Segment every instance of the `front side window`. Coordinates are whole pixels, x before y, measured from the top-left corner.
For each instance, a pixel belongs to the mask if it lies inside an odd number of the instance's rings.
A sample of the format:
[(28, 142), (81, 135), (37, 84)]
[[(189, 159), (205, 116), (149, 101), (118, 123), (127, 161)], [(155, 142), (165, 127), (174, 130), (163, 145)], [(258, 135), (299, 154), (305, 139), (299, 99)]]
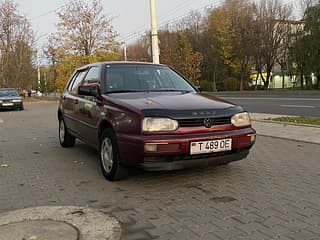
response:
[(68, 88), (68, 91), (72, 94), (77, 95), (78, 93), (78, 87), (83, 79), (86, 73), (86, 71), (78, 71), (75, 75), (73, 79)]
[(105, 70), (106, 72), (105, 77), (106, 75), (104, 90), (105, 88), (105, 93), (130, 92), (141, 92), (145, 91), (148, 92), (175, 91), (192, 92), (196, 92), (192, 85), (175, 72), (169, 68), (165, 66), (147, 65), (136, 65), (132, 64), (128, 65), (122, 65), (107, 65)]
[(91, 67), (88, 72), (81, 85), (86, 85), (95, 84), (99, 82), (99, 67)]

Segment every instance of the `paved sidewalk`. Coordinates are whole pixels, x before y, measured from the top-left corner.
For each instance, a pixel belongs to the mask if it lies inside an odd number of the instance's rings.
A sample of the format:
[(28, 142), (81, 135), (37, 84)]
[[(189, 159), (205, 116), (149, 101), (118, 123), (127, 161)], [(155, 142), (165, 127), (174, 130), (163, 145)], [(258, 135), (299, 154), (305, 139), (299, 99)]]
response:
[(300, 141), (320, 144), (320, 126), (315, 126), (299, 124), (270, 121), (265, 119), (280, 117), (284, 115), (259, 114), (257, 113), (250, 113), (251, 117), (253, 121), (253, 126), (256, 130), (258, 135), (268, 136)]
[[(124, 240), (147, 240), (151, 239), (166, 240), (258, 240), (280, 239), (285, 240), (320, 240), (320, 165), (319, 161), (320, 151), (319, 144), (307, 143), (281, 139), (288, 138), (310, 142), (318, 140), (317, 128), (265, 121), (270, 115), (253, 114), (253, 124), (259, 135), (247, 159), (224, 166), (168, 172), (132, 172), (128, 178), (122, 181), (112, 183), (105, 180), (100, 172), (98, 152), (79, 141), (72, 149), (60, 148), (57, 135), (56, 103), (28, 104), (25, 111), (0, 112), (0, 240), (42, 240), (44, 231), (38, 232), (37, 226), (48, 231), (54, 232), (51, 239), (72, 240), (77, 237), (76, 229), (82, 234), (79, 239), (105, 239), (107, 235), (82, 238), (88, 228), (93, 233), (100, 234), (96, 229), (111, 229), (102, 221), (109, 221), (106, 215), (115, 218), (121, 225), (115, 228), (116, 232)], [(76, 206), (56, 218), (59, 206)], [(22, 231), (15, 231), (17, 238), (12, 238), (11, 231), (18, 226)], [(91, 210), (98, 210), (100, 217), (90, 214)], [(87, 220), (91, 216), (95, 219), (94, 224)], [(301, 138), (306, 136), (313, 136), (311, 140)], [(262, 136), (273, 135), (280, 138)], [(80, 220), (84, 225), (77, 225)], [(58, 236), (64, 234), (65, 238)]]

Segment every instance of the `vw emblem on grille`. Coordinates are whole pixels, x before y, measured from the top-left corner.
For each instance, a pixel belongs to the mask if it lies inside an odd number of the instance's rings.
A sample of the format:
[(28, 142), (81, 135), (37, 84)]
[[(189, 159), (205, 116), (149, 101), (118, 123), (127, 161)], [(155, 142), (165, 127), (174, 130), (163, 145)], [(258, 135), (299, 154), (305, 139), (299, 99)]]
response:
[(205, 118), (204, 121), (204, 126), (208, 128), (210, 128), (212, 126), (212, 122), (210, 118)]

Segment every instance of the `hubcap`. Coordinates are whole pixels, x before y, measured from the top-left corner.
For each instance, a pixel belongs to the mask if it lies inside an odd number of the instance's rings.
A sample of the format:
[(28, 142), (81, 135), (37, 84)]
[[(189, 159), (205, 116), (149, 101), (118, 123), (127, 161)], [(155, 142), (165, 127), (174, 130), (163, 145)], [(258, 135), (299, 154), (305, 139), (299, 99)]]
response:
[(113, 152), (112, 143), (110, 139), (109, 138), (105, 138), (102, 143), (101, 148), (101, 158), (103, 167), (106, 172), (109, 173), (111, 172), (113, 165)]
[(65, 128), (63, 120), (60, 121), (59, 134), (60, 142), (64, 142), (65, 134)]

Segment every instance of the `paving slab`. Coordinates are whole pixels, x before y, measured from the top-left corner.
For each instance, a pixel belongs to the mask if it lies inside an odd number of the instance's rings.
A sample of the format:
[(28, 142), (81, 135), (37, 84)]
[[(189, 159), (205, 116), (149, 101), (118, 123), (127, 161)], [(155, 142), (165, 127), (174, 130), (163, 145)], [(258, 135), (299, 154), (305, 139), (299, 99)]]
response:
[[(56, 114), (57, 104), (31, 104), (22, 112), (0, 112), (0, 118), (4, 121), (0, 126), (0, 163), (6, 167), (0, 167), (0, 215), (7, 219), (18, 209), (33, 207), (33, 214), (39, 213), (38, 206), (58, 205), (63, 206), (73, 205), (80, 206), (88, 206), (92, 209), (100, 209), (103, 217), (112, 215), (121, 222), (122, 240), (153, 239), (198, 240), (211, 239), (235, 240), (280, 239), (293, 240), (320, 239), (320, 160), (320, 145), (258, 135), (257, 140), (248, 157), (244, 160), (224, 166), (168, 172), (132, 172), (127, 179), (117, 182), (109, 182), (105, 180), (100, 171), (98, 152), (79, 141), (70, 149), (61, 148), (57, 136), (57, 119)], [(66, 222), (70, 218), (86, 217), (85, 207), (75, 207), (71, 214), (63, 215)], [(1, 222), (0, 225), (28, 220), (30, 215), (30, 210), (23, 218), (10, 218), (10, 221)], [(86, 223), (86, 228), (95, 230), (101, 219), (97, 217), (94, 225)], [(304, 131), (303, 127), (298, 130)]]

